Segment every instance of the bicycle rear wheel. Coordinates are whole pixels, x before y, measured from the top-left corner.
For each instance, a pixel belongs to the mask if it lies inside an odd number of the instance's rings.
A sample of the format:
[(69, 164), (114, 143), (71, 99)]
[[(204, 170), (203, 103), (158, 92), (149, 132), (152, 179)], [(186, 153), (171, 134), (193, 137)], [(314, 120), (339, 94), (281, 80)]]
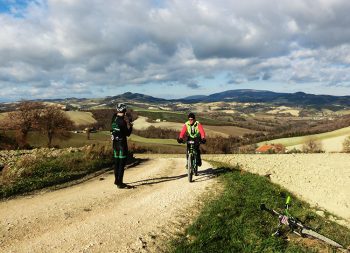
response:
[(188, 180), (190, 182), (192, 182), (193, 172), (193, 168), (192, 170), (193, 164), (193, 155), (191, 154), (189, 154), (187, 162), (187, 166)]
[(314, 231), (309, 229), (303, 228), (301, 232), (303, 235), (307, 235), (307, 236), (315, 238), (324, 242), (332, 246), (339, 248), (343, 248), (343, 246), (329, 238), (318, 233)]

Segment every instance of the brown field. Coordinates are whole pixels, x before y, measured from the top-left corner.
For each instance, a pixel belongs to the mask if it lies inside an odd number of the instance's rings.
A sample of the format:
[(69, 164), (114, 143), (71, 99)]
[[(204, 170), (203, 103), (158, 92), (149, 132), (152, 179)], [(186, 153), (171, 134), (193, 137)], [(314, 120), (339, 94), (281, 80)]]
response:
[[(232, 126), (212, 126), (204, 125), (204, 131), (205, 129), (207, 135), (211, 137), (216, 136), (228, 137), (230, 135), (242, 136), (243, 134), (248, 133), (253, 133), (257, 131), (255, 131), (243, 128)], [(134, 128), (139, 130), (149, 128), (147, 127), (154, 126), (160, 128), (165, 128), (175, 130), (180, 132), (181, 129), (183, 125), (183, 123), (171, 122), (147, 122), (147, 118), (142, 116), (139, 116), (137, 120), (134, 121)]]
[(301, 150), (304, 144), (311, 139), (320, 142), (322, 146), (322, 150), (329, 153), (336, 152), (342, 152), (343, 148), (343, 143), (346, 138), (350, 135), (350, 127), (347, 127), (324, 133), (305, 136), (277, 139), (269, 141), (259, 143), (258, 145), (262, 145), (266, 143), (280, 143), (286, 146), (290, 150), (294, 148)]
[(93, 117), (93, 116), (91, 112), (73, 111), (65, 111), (66, 115), (77, 125), (88, 125), (93, 124), (97, 122)]
[(227, 136), (231, 135), (236, 136), (243, 136), (244, 134), (251, 133), (256, 133), (257, 131), (252, 130), (238, 127), (234, 126), (208, 126), (204, 125), (205, 130), (209, 129), (210, 130), (222, 133), (226, 135)]
[(279, 106), (274, 109), (267, 112), (268, 113), (272, 114), (285, 113), (289, 113), (294, 116), (299, 116), (299, 112), (301, 111), (290, 107), (284, 106)]
[(0, 128), (2, 124), (4, 119), (6, 118), (8, 113), (0, 113)]

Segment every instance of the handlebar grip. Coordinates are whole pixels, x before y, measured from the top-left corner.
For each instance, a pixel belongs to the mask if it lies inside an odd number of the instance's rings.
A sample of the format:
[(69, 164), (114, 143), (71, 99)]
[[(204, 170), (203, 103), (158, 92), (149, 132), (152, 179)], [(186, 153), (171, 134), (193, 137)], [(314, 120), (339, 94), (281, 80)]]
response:
[(284, 204), (289, 205), (291, 201), (291, 198), (288, 194), (286, 201), (286, 203)]
[(266, 206), (263, 202), (261, 205), (260, 203), (260, 210), (267, 210)]

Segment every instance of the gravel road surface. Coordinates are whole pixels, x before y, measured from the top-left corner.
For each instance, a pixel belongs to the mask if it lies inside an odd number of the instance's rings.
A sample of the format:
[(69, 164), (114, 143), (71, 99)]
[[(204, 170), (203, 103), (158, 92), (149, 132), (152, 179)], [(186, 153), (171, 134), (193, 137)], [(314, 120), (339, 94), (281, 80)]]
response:
[(213, 186), (218, 185), (210, 165), (204, 162), (200, 170), (200, 174), (193, 183), (189, 183), (187, 177), (184, 158), (154, 158), (143, 162), (135, 167), (127, 169), (124, 176), (125, 182), (136, 188), (130, 189), (119, 189), (113, 184), (114, 180), (113, 173), (109, 172), (80, 184), (54, 191), (41, 193), (0, 202), (0, 252), (114, 252), (162, 252), (162, 244), (175, 233), (181, 230), (188, 225), (190, 216), (197, 212), (201, 204), (201, 199), (213, 191)]

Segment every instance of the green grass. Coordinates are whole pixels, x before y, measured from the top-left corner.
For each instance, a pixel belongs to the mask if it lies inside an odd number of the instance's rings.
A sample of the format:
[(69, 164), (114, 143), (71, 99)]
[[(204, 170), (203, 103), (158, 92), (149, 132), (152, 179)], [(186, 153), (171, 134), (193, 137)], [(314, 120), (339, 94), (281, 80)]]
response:
[[(185, 145), (178, 144), (175, 139), (164, 139), (146, 138), (132, 134), (128, 139), (129, 148), (133, 142), (138, 146), (138, 150), (144, 150), (141, 152), (162, 153), (185, 153)], [(87, 140), (86, 133), (72, 133), (71, 138), (66, 140), (62, 140), (54, 139), (53, 143), (52, 145), (60, 148), (77, 147), (81, 147), (86, 145), (95, 144), (110, 145), (112, 149), (112, 144), (110, 138), (110, 131), (98, 131), (100, 132), (90, 134), (90, 140)], [(36, 147), (47, 147), (47, 137), (39, 132), (30, 132), (28, 136), (28, 141), (31, 146)], [(7, 135), (12, 136), (14, 133), (7, 133)]]
[(176, 140), (174, 139), (163, 139), (151, 138), (147, 138), (135, 135), (132, 134), (129, 138), (129, 140), (142, 143), (154, 144), (158, 144), (169, 145), (181, 146), (183, 144), (178, 144)]
[(87, 175), (112, 165), (112, 156), (105, 158), (87, 158), (85, 153), (80, 152), (78, 153), (72, 153), (56, 157), (51, 157), (43, 158), (25, 167), (20, 177), (16, 177), (6, 181), (9, 181), (0, 185), (0, 199), (20, 194), (25, 193), (51, 186), (57, 185), (81, 178)]
[[(100, 131), (96, 133), (90, 133), (90, 138), (91, 139), (87, 140), (87, 135), (84, 133), (72, 133), (71, 138), (64, 140), (54, 139), (52, 145), (53, 146), (59, 146), (60, 148), (73, 147), (80, 147), (86, 145), (99, 143), (103, 144), (107, 144), (110, 140), (110, 135), (109, 131)], [(28, 138), (28, 142), (31, 146), (38, 147), (46, 147), (47, 145), (47, 137), (44, 135), (38, 132), (30, 132)]]
[[(187, 116), (188, 112), (175, 112), (165, 111), (153, 110), (139, 109), (135, 109), (140, 116), (143, 116), (153, 120), (159, 119), (168, 121), (169, 122), (176, 122), (183, 123), (187, 120)], [(233, 125), (226, 121), (222, 121), (205, 117), (203, 117), (197, 114), (196, 117), (198, 121), (206, 125), (222, 126), (227, 125)]]
[[(61, 148), (74, 147), (80, 147), (85, 145), (94, 144), (106, 144), (110, 142), (110, 131), (99, 131), (95, 133), (90, 133), (90, 138), (88, 141), (86, 133), (72, 133), (70, 139), (65, 139), (59, 140), (61, 139), (54, 138), (52, 142), (52, 146), (57, 146)], [(47, 147), (48, 139), (46, 135), (37, 131), (32, 131), (28, 133), (28, 138), (27, 140), (30, 146), (37, 147)], [(12, 137), (16, 134), (12, 130), (10, 131), (6, 131), (6, 136)]]
[[(207, 203), (202, 212), (195, 222), (186, 231), (184, 235), (171, 242), (170, 248), (172, 252), (243, 252), (315, 252), (324, 250), (323, 252), (331, 251), (332, 249), (325, 245), (314, 242), (310, 243), (310, 239), (304, 239), (288, 234), (291, 240), (287, 241), (280, 237), (272, 237), (271, 235), (276, 229), (277, 219), (268, 213), (264, 212), (259, 209), (260, 203), (266, 203), (267, 206), (274, 208), (283, 207), (285, 199), (283, 196), (290, 194), (285, 190), (278, 186), (271, 183), (267, 178), (240, 171), (241, 170), (229, 168), (225, 165), (216, 164), (219, 169), (230, 169), (231, 173), (226, 173), (219, 178), (224, 184), (225, 189), (222, 195), (218, 198)], [(332, 238), (342, 244), (346, 245), (350, 245), (350, 231), (339, 225), (328, 221), (313, 213), (310, 207), (305, 203), (292, 196), (292, 205), (290, 212), (312, 227), (317, 227), (317, 231)]]

